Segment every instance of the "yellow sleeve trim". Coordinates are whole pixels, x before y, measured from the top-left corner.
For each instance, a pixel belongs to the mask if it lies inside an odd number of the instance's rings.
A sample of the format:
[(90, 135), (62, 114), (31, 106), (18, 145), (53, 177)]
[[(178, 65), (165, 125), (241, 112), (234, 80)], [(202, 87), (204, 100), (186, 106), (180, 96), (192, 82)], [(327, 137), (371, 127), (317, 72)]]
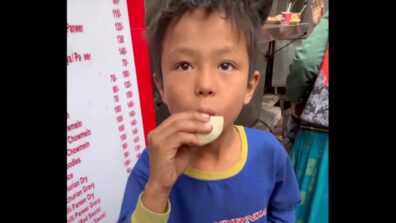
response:
[(167, 211), (164, 213), (158, 213), (151, 211), (144, 206), (141, 200), (142, 192), (139, 196), (137, 205), (131, 217), (131, 223), (166, 223), (168, 220), (170, 213), (171, 209), (171, 205), (169, 200), (168, 198)]

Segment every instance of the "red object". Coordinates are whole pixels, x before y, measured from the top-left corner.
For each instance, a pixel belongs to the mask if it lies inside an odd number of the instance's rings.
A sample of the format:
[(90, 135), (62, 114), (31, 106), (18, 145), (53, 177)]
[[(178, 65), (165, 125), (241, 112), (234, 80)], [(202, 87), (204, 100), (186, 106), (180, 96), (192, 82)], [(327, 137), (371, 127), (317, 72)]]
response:
[(292, 14), (292, 12), (282, 12), (282, 15), (281, 24), (288, 25), (290, 22)]
[(323, 74), (324, 82), (325, 86), (328, 86), (329, 71), (328, 66), (328, 59), (329, 51), (327, 47), (325, 54), (322, 64), (321, 69), (321, 73)]
[(147, 145), (147, 133), (156, 127), (155, 119), (154, 104), (152, 88), (151, 73), (150, 68), (149, 57), (149, 53), (146, 41), (144, 38), (144, 32), (145, 28), (144, 17), (145, 12), (144, 5), (144, 0), (127, 0), (127, 4), (129, 19), (132, 41), (134, 56), (136, 71), (139, 93), (143, 124), (145, 140)]

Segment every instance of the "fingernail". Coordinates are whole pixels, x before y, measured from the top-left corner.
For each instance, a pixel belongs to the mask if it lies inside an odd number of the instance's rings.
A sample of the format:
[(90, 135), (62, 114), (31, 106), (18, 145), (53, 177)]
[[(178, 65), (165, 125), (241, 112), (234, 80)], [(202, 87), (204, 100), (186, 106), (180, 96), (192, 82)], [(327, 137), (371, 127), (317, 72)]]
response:
[(210, 118), (208, 117), (210, 116), (206, 113), (201, 113), (201, 116), (206, 119)]
[(212, 128), (212, 124), (208, 122), (209, 123), (205, 123), (204, 126), (206, 129), (211, 129)]

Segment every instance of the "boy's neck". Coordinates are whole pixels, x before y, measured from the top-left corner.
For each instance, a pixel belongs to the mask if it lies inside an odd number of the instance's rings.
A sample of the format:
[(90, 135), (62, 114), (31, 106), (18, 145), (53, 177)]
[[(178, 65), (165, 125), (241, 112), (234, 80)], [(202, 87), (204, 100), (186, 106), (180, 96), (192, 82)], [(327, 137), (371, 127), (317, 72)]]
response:
[(225, 170), (230, 168), (237, 163), (241, 156), (241, 141), (238, 132), (234, 126), (231, 126), (226, 129), (222, 133), (217, 140), (200, 148), (196, 149), (191, 161), (190, 162), (190, 166), (199, 170), (212, 172)]

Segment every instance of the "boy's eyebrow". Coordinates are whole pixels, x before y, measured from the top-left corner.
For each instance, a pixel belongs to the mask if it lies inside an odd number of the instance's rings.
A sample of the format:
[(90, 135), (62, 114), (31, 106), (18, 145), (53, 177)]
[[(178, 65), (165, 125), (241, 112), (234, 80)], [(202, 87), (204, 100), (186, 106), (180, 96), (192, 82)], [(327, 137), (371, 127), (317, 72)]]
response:
[[(199, 50), (195, 50), (190, 48), (189, 48), (182, 47), (178, 48), (171, 50), (170, 55), (171, 58), (174, 55), (183, 55), (194, 56), (198, 54), (199, 54)], [(216, 55), (221, 55), (225, 54), (236, 53), (238, 52), (237, 48), (228, 46), (221, 48), (211, 51), (211, 54)]]
[(183, 55), (187, 55), (194, 56), (192, 55), (196, 54), (196, 50), (188, 48), (183, 47), (179, 47), (181, 48), (178, 48), (171, 50), (170, 55), (171, 58), (174, 55), (180, 54)]
[(227, 46), (222, 48), (221, 48), (213, 51), (212, 53), (217, 56), (220, 55), (235, 53), (239, 53), (238, 52), (237, 48), (229, 46)]

